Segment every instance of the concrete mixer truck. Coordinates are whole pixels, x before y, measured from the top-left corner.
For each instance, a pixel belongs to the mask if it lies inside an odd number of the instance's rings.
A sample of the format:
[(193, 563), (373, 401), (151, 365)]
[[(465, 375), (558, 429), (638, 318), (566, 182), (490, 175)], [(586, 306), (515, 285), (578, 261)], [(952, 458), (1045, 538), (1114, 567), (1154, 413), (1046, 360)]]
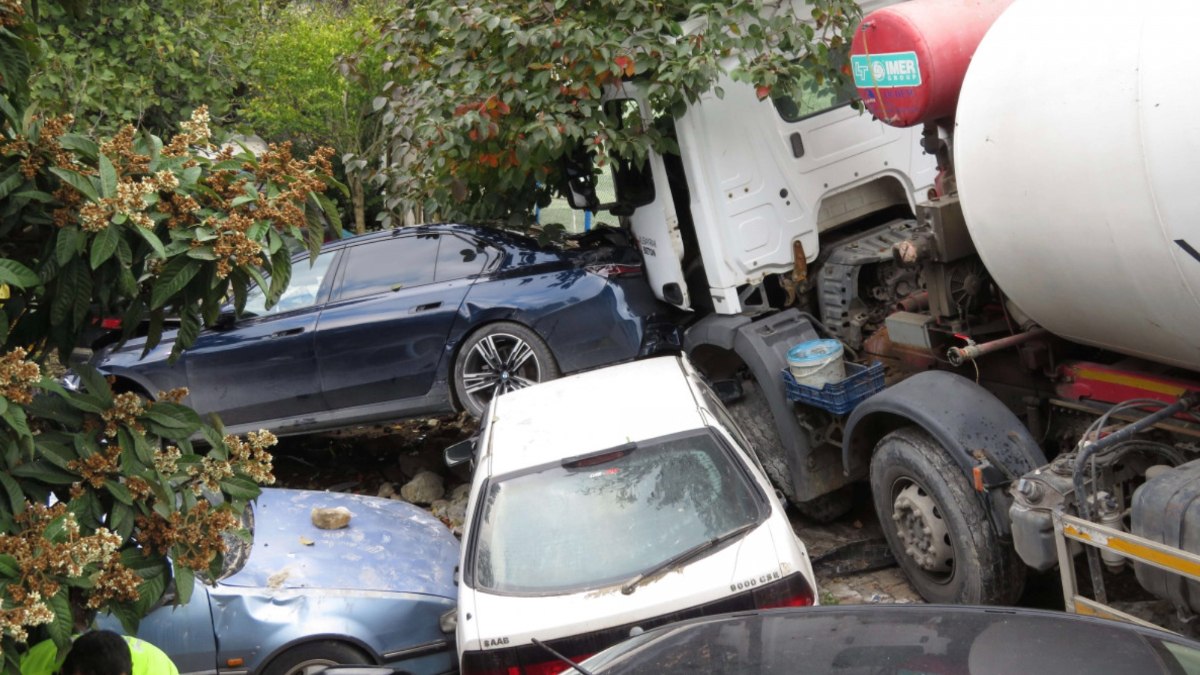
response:
[[(676, 120), (652, 120), (634, 81), (613, 91), (611, 101), (645, 123), (669, 126), (681, 150), (677, 156), (651, 156), (643, 166), (612, 163), (617, 198), (610, 204), (641, 245), (649, 279), (661, 299), (693, 313), (684, 346), (742, 427), (782, 494), (811, 518), (833, 518), (851, 506), (850, 482), (868, 482), (887, 542), (913, 585), (929, 601), (1005, 604), (1018, 598), (1028, 569), (1062, 568), (1068, 608), (1112, 615), (1104, 601), (1113, 575), (1132, 571), (1142, 586), (1185, 612), (1200, 611), (1200, 585), (1165, 572), (1200, 573), (1200, 501), (1200, 424), (1194, 413), (1200, 390), (1200, 135), (1186, 78), (1189, 21), (1200, 12), (1185, 0), (915, 0), (865, 4), (850, 63), (864, 114), (849, 107), (850, 93), (809, 86), (804, 97), (758, 100), (750, 86), (723, 82), (724, 96), (706, 96)], [(796, 349), (834, 340), (845, 372), (822, 383), (807, 382), (812, 355)], [(585, 170), (572, 182), (573, 204), (596, 206)], [(1075, 568), (1085, 569), (1095, 600), (1077, 594)]]

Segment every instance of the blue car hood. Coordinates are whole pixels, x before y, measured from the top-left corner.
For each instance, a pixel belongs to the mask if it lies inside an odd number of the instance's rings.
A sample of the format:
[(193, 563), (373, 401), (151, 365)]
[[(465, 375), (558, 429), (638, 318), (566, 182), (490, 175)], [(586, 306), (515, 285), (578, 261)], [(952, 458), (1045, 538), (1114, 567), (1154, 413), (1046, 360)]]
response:
[[(289, 489), (264, 489), (254, 505), (253, 547), (243, 568), (219, 582), (224, 586), (276, 589), (326, 589), (405, 592), (456, 598), (453, 576), (459, 553), (459, 542), (441, 522), (427, 512), (408, 503), (358, 495)], [(352, 514), (348, 528), (322, 531), (310, 522), (313, 508), (345, 506)]]

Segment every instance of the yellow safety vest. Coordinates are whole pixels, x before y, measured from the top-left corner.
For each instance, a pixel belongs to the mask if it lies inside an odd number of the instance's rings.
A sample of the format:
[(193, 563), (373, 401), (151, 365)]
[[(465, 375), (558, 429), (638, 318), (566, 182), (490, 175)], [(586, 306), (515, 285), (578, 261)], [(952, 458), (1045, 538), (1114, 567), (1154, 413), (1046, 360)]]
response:
[[(149, 643), (133, 637), (124, 636), (131, 652), (132, 672), (128, 675), (178, 675), (178, 670), (168, 656), (160, 649)], [(60, 659), (53, 640), (45, 640), (35, 645), (20, 658), (20, 675), (55, 675), (65, 655)]]

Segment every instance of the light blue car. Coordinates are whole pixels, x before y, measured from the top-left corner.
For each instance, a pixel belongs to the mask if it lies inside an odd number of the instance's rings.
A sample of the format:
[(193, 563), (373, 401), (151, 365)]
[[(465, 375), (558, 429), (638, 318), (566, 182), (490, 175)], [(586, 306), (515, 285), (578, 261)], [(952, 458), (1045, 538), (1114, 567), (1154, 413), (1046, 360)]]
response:
[[(238, 542), (241, 551), (230, 552), (230, 571), (212, 586), (197, 581), (190, 603), (176, 608), (169, 603), (143, 618), (137, 635), (168, 652), (182, 674), (263, 675), (306, 675), (333, 664), (385, 664), (414, 675), (450, 672), (456, 668), (453, 636), (442, 633), (440, 617), (455, 607), (454, 571), (459, 555), (459, 543), (449, 530), (429, 513), (411, 504), (372, 497), (291, 489), (265, 489), (252, 507), (252, 543)], [(352, 514), (348, 528), (320, 530), (311, 523), (312, 508), (345, 506)], [(103, 617), (102, 627), (121, 630), (114, 618)]]

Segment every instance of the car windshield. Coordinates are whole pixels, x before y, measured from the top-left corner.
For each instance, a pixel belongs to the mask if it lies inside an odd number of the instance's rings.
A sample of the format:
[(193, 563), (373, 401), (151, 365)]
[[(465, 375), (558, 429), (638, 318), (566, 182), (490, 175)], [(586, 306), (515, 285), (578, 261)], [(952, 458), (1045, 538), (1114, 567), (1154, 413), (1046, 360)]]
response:
[(725, 447), (709, 430), (646, 441), (572, 462), (491, 480), (475, 534), (474, 577), (477, 587), (507, 594), (526, 594), (576, 590), (622, 582), (708, 540), (762, 520), (768, 514), (765, 499)]

